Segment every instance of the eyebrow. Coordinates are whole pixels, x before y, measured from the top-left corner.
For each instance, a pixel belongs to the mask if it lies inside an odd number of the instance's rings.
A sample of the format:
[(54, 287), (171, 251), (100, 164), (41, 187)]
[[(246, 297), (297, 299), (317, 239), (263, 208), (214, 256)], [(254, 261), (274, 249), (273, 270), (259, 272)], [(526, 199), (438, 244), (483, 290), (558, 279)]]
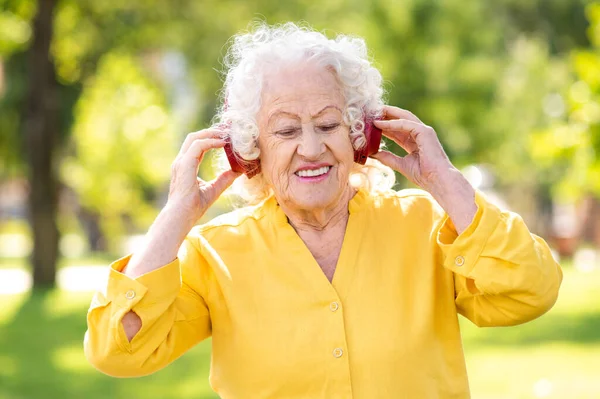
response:
[(337, 109), (338, 111), (342, 112), (340, 108), (334, 105), (329, 105), (325, 107), (316, 114), (311, 116), (313, 119), (322, 115), (327, 110), (331, 108)]
[[(269, 117), (269, 123), (275, 116), (282, 115), (280, 114), (286, 115), (295, 119), (300, 119), (297, 114), (285, 111), (277, 111)], [(342, 112), (340, 108), (334, 105), (327, 105), (322, 109), (315, 114), (310, 116), (312, 119), (316, 118), (322, 115), (326, 111), (331, 108), (336, 109), (341, 112)]]

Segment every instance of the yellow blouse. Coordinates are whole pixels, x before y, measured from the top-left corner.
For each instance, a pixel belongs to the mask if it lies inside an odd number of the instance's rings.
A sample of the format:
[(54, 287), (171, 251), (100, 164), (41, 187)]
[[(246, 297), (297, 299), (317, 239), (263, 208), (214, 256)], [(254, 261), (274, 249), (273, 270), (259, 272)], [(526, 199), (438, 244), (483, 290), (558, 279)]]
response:
[[(471, 225), (458, 237), (451, 221), (430, 195), (418, 189), (374, 195), (361, 191), (350, 201), (347, 230), (332, 283), (330, 283), (272, 196), (260, 205), (235, 211), (191, 230), (175, 261), (134, 280), (120, 273), (129, 260), (128, 256), (112, 264), (106, 291), (95, 294), (87, 316), (88, 328), (84, 342), (86, 357), (97, 369), (112, 376), (127, 377), (142, 376), (161, 369), (202, 340), (212, 335), (211, 387), (223, 398), (469, 398), (469, 390), (457, 316), (458, 312), (480, 326), (507, 326), (532, 320), (553, 307), (563, 275), (544, 240), (530, 233), (518, 214), (502, 212), (477, 192), (478, 211)], [(129, 343), (120, 320), (131, 309), (142, 319), (142, 328)]]

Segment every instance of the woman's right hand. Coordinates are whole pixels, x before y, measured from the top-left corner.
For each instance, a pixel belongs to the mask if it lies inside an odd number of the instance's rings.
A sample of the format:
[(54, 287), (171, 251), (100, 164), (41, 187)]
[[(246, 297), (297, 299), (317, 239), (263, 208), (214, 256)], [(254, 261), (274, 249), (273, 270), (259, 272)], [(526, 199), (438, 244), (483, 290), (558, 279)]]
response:
[[(222, 138), (223, 130), (211, 128), (188, 134), (178, 155), (172, 165), (172, 174), (167, 204), (158, 215), (145, 237), (144, 244), (135, 250), (128, 264), (122, 272), (132, 278), (136, 278), (144, 274), (152, 271), (174, 260), (180, 247), (186, 236), (198, 220), (223, 192), (241, 174), (229, 170), (221, 174), (209, 183), (199, 179), (197, 175), (199, 166), (205, 153), (209, 150), (223, 147), (226, 143)], [(134, 323), (127, 328), (127, 335), (130, 339), (139, 329), (137, 318)]]
[(216, 200), (233, 182), (241, 174), (229, 170), (222, 173), (213, 180), (208, 182), (198, 178), (198, 170), (204, 155), (208, 150), (224, 147), (225, 141), (222, 137), (223, 131), (215, 128), (211, 128), (188, 134), (172, 166), (171, 180), (169, 192), (167, 206), (185, 214), (189, 216), (187, 227), (191, 228), (196, 222)]

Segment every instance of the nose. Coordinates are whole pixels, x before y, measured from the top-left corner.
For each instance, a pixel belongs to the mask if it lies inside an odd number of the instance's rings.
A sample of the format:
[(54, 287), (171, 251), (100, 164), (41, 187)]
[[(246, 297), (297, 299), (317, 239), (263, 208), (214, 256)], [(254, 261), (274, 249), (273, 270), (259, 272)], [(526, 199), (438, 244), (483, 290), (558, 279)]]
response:
[(325, 152), (325, 146), (322, 135), (318, 134), (315, 130), (313, 124), (305, 124), (302, 129), (302, 137), (297, 150), (298, 154), (302, 156), (307, 159), (314, 160), (319, 159), (321, 155)]

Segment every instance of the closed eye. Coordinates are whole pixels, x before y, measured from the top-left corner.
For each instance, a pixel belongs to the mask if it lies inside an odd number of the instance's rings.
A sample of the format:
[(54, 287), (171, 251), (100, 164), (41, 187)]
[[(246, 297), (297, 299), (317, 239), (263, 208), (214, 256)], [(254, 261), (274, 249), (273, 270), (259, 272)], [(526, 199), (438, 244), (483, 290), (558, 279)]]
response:
[(300, 129), (285, 129), (277, 131), (276, 130), (275, 134), (282, 137), (291, 137), (295, 135), (299, 130)]
[(339, 123), (335, 123), (333, 124), (322, 125), (318, 127), (321, 130), (326, 132), (331, 131), (335, 129), (341, 125)]

